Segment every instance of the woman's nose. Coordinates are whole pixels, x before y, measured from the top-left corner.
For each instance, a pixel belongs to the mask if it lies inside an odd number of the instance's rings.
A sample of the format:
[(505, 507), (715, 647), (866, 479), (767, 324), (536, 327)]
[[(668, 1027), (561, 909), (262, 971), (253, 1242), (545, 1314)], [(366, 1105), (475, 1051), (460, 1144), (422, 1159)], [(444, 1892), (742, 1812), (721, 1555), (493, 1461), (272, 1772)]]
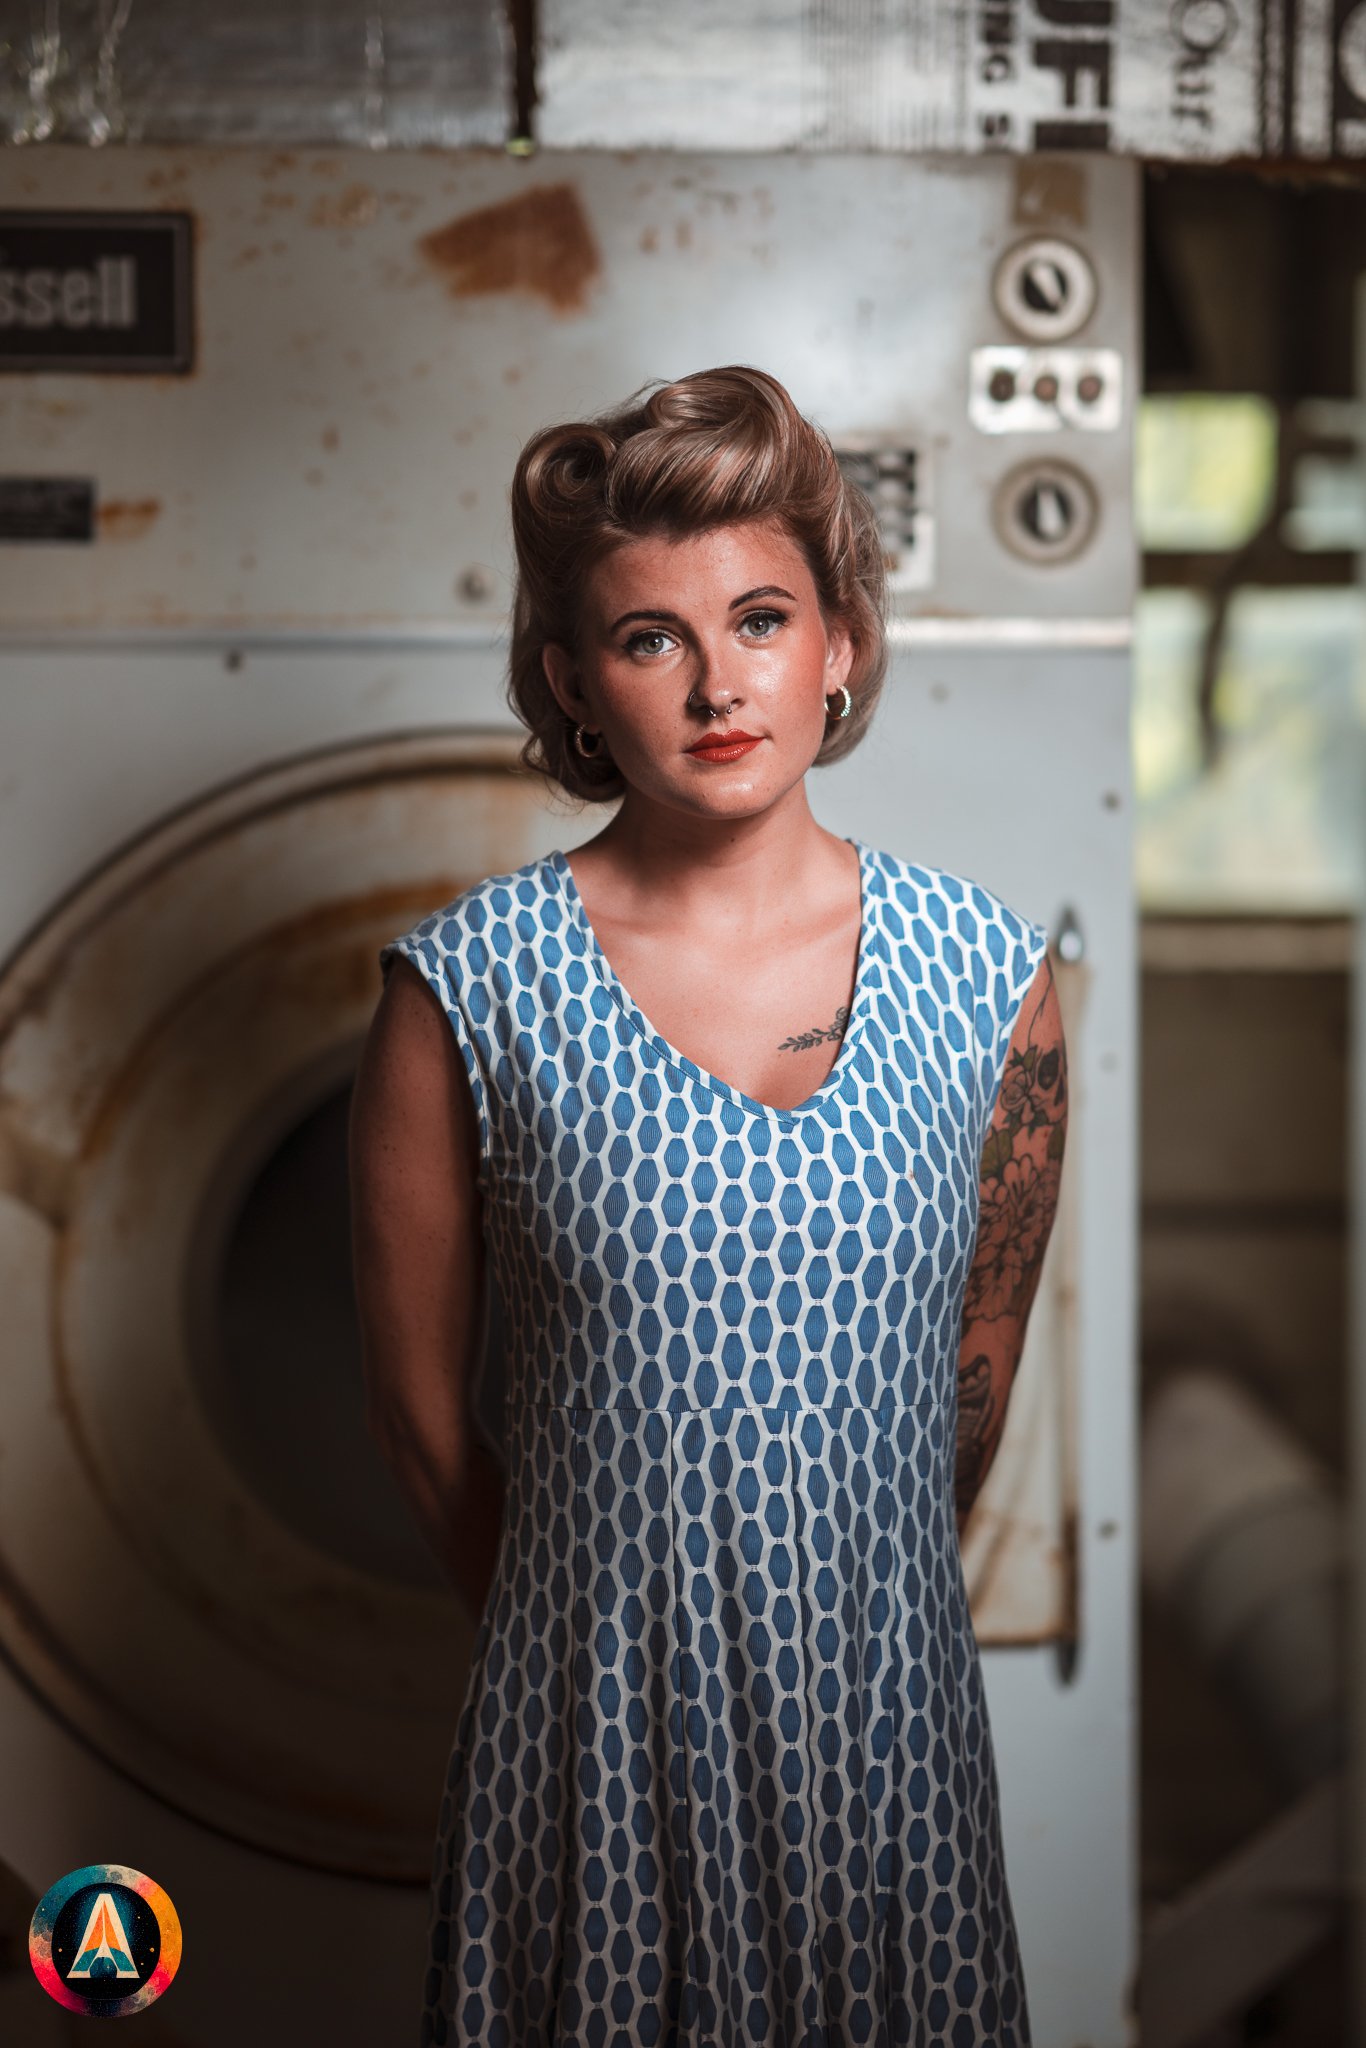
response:
[(721, 712), (738, 701), (741, 695), (740, 676), (734, 671), (740, 656), (730, 647), (714, 648), (699, 639), (695, 644), (690, 697), (691, 702)]

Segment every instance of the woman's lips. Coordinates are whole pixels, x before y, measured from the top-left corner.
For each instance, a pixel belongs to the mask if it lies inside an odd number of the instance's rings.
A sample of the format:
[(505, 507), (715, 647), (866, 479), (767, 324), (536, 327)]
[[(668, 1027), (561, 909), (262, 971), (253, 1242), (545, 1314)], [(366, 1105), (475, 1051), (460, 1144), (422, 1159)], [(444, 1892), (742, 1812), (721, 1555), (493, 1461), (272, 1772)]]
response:
[(723, 761), (738, 758), (760, 742), (759, 737), (740, 732), (726, 735), (725, 740), (710, 740), (697, 743), (686, 751), (695, 758), (711, 761)]

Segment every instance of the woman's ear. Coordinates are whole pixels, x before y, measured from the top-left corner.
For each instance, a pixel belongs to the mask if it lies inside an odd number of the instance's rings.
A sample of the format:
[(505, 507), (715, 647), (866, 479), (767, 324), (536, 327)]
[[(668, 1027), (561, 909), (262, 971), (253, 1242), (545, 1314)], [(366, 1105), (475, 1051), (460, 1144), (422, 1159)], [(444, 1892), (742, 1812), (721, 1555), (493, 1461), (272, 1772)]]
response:
[(543, 671), (548, 685), (561, 709), (566, 715), (579, 721), (588, 707), (578, 687), (577, 674), (574, 662), (568, 651), (558, 643), (548, 642), (542, 646), (541, 657)]
[(831, 694), (846, 683), (853, 664), (856, 650), (854, 640), (849, 628), (841, 619), (833, 620), (827, 630), (828, 647), (826, 665), (826, 695)]

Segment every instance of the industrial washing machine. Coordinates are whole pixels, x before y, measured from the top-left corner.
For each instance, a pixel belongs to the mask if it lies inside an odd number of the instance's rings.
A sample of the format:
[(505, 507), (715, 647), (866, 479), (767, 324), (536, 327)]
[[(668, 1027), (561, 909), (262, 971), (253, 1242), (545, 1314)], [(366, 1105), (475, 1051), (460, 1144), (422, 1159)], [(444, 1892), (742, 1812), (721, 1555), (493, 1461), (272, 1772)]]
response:
[[(0, 153), (5, 216), (176, 217), (191, 281), (187, 360), (162, 372), (29, 369), (0, 383), (5, 473), (87, 508), (69, 537), (0, 539), (0, 1264), (7, 1392), (0, 1443), (0, 1852), (14, 1899), (33, 1901), (67, 1869), (107, 1859), (150, 1873), (175, 1900), (186, 1948), (173, 1991), (141, 2019), (146, 2040), (204, 2048), (255, 2038), (361, 2048), (416, 2038), (432, 1835), (474, 1630), (423, 1549), (365, 1431), (348, 1262), (345, 1137), (348, 1084), (379, 991), (378, 946), (474, 880), (591, 836), (606, 814), (555, 807), (517, 764), (521, 736), (503, 697), (510, 563), (505, 497), (519, 445), (536, 426), (613, 403), (647, 379), (746, 361), (778, 374), (879, 506), (894, 589), (893, 660), (874, 735), (847, 761), (810, 779), (812, 805), (830, 829), (975, 877), (1050, 929), (1069, 1035), (1072, 1109), (1063, 1198), (1001, 1451), (964, 1548), (998, 1751), (1008, 1860), (1039, 2048), (1127, 2042), (1134, 1958), (1133, 1391), (1135, 1016), (1128, 699), (1135, 560), (1129, 508), (1137, 361), (1138, 169), (1117, 159), (756, 156), (129, 148)], [(64, 2039), (65, 2018), (22, 1971), (0, 1993), (13, 2039)], [(498, 1310), (490, 1303), (483, 1406), (499, 1430)]]

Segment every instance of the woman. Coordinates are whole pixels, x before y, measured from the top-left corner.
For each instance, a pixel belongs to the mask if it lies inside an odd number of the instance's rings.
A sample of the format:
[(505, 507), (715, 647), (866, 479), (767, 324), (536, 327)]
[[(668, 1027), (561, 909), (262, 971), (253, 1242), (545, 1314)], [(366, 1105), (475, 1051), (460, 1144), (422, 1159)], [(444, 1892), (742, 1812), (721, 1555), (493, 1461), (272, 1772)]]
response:
[[(509, 695), (530, 733), (523, 757), (576, 796), (621, 804), (592, 840), (479, 882), (382, 949), (388, 977), (357, 1083), (352, 1133), (357, 1275), (372, 1429), (479, 1627), (439, 1815), (421, 2043), (532, 2047), (1029, 2043), (1025, 1990), (1001, 1852), (995, 1764), (957, 1537), (996, 1448), (1056, 1201), (1065, 1130), (1067, 1061), (1044, 933), (976, 882), (829, 833), (811, 815), (804, 776), (863, 738), (885, 673), (882, 548), (871, 509), (773, 377), (737, 366), (688, 376), (610, 415), (539, 432), (521, 453), (511, 494), (518, 573)], [(486, 1250), (507, 1329), (508, 1481), (471, 1416)]]

